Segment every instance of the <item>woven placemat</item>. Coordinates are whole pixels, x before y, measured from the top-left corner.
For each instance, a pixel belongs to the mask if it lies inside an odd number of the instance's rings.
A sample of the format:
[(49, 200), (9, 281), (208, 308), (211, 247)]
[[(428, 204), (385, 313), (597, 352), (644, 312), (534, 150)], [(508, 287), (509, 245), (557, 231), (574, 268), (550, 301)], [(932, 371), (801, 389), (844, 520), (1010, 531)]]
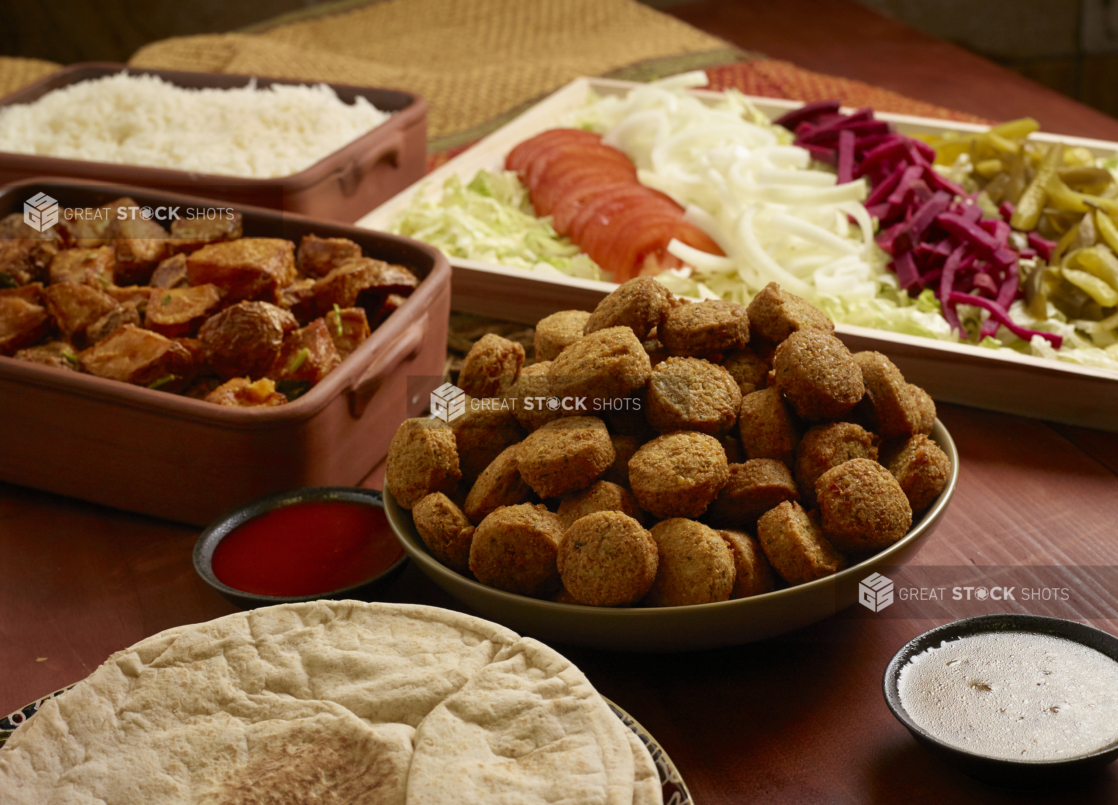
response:
[(0, 98), (43, 78), (61, 69), (62, 65), (53, 62), (37, 59), (14, 57), (0, 57)]

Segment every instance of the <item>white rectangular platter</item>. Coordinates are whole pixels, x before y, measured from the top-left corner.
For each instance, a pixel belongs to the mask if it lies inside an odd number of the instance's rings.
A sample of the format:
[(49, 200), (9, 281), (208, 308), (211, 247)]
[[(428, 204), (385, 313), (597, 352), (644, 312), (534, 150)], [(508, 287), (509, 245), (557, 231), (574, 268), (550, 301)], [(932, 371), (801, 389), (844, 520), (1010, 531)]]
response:
[[(839, 324), (835, 331), (851, 350), (877, 350), (891, 357), (909, 381), (924, 387), (936, 400), (1087, 427), (1118, 431), (1118, 373), (1023, 355)], [(452, 257), (452, 306), (455, 310), (530, 324), (551, 313), (566, 309), (591, 309), (616, 286), (610, 283), (575, 279), (556, 274), (529, 271)], [(385, 231), (418, 194), (437, 198), (446, 179), (456, 174), (466, 183), (480, 170), (500, 170), (509, 151), (523, 140), (554, 126), (561, 116), (584, 105), (590, 92), (600, 95), (625, 94), (635, 83), (580, 77), (359, 220), (356, 225)], [(986, 130), (985, 126), (877, 112), (876, 118), (893, 122), (901, 133), (930, 133)], [(1037, 132), (1035, 139), (1084, 146), (1101, 156), (1118, 153), (1118, 143)], [(758, 109), (774, 119), (800, 102), (763, 98), (750, 98)], [(696, 91), (699, 97), (717, 98), (717, 93)]]

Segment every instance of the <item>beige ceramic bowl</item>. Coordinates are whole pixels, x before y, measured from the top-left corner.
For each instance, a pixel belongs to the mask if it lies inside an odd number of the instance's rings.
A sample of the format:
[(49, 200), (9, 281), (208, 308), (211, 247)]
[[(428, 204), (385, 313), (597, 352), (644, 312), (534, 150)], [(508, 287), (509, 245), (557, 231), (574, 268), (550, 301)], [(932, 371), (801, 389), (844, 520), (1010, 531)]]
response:
[(662, 652), (692, 650), (747, 643), (780, 635), (825, 619), (857, 602), (859, 582), (870, 574), (903, 564), (917, 551), (942, 518), (955, 491), (959, 472), (959, 454), (948, 432), (937, 419), (931, 437), (951, 460), (952, 472), (945, 490), (907, 535), (886, 550), (831, 577), (753, 597), (717, 603), (665, 608), (599, 608), (533, 599), (487, 587), (444, 566), (428, 553), (414, 526), (410, 512), (400, 507), (386, 490), (383, 494), (387, 518), (411, 558), (435, 583), (482, 616), (501, 623), (515, 631), (546, 641), (622, 651)]

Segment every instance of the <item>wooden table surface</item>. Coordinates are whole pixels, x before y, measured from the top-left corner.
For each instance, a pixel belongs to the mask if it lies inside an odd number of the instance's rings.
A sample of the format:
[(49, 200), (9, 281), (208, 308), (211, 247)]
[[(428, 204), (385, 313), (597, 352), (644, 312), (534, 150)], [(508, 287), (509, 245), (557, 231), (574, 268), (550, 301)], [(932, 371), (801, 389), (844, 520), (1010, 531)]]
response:
[[(698, 803), (1009, 803), (1022, 799), (963, 778), (924, 752), (889, 714), (881, 694), (882, 669), (903, 642), (941, 621), (998, 608), (952, 602), (897, 606), (892, 612), (847, 612), (790, 635), (738, 648), (678, 655), (625, 655), (560, 646), (602, 691), (645, 725), (676, 762)], [(165, 628), (210, 619), (236, 611), (194, 574), (190, 553), (200, 530), (8, 485), (0, 485), (0, 714), (85, 677), (111, 653)], [(956, 406), (941, 406), (940, 415), (962, 455), (959, 489), (937, 532), (904, 572), (961, 583), (1064, 585), (1069, 601), (1015, 602), (1016, 610), (1083, 619), (1118, 634), (1118, 541), (1118, 436)], [(677, 16), (747, 47), (815, 69), (871, 81), (923, 99), (997, 118), (1031, 114), (1060, 132), (1118, 140), (1118, 123), (967, 54), (839, 0), (788, 0), (777, 15), (758, 2), (701, 2), (675, 7)], [(1028, 802), (1112, 803), (1118, 801), (1118, 766), (1113, 766), (1069, 792), (1029, 792)], [(385, 594), (388, 600), (460, 607), (411, 566)]]

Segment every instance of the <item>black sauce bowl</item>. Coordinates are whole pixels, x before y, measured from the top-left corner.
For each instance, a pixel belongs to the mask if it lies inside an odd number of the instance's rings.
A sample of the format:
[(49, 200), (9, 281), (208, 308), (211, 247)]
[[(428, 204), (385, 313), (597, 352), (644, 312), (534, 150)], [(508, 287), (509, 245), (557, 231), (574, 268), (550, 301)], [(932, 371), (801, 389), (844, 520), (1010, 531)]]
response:
[(931, 629), (905, 644), (892, 658), (885, 671), (883, 682), (885, 700), (892, 713), (909, 731), (916, 740), (931, 753), (973, 779), (999, 788), (1024, 789), (1076, 783), (1118, 758), (1118, 742), (1084, 755), (1049, 761), (1012, 760), (981, 755), (944, 743), (915, 723), (904, 707), (899, 695), (898, 684), (901, 669), (913, 658), (926, 650), (963, 637), (992, 632), (1019, 632), (1047, 635), (1066, 639), (1091, 648), (1118, 662), (1118, 637), (1078, 622), (1058, 618), (1020, 614), (991, 614), (967, 618)]
[[(381, 492), (361, 488), (347, 487), (309, 487), (258, 499), (223, 515), (210, 524), (196, 542), (193, 553), (194, 566), (199, 575), (212, 587), (237, 606), (246, 609), (272, 605), (326, 599), (343, 599), (372, 600), (377, 591), (390, 583), (401, 573), (408, 559), (402, 548), (400, 557), (390, 566), (375, 575), (352, 586), (316, 594), (300, 596), (267, 596), (236, 589), (225, 584), (216, 577), (212, 568), (213, 554), (220, 542), (236, 528), (257, 517), (287, 506), (304, 503), (336, 501), (384, 509)], [(398, 541), (387, 523), (381, 539)]]

